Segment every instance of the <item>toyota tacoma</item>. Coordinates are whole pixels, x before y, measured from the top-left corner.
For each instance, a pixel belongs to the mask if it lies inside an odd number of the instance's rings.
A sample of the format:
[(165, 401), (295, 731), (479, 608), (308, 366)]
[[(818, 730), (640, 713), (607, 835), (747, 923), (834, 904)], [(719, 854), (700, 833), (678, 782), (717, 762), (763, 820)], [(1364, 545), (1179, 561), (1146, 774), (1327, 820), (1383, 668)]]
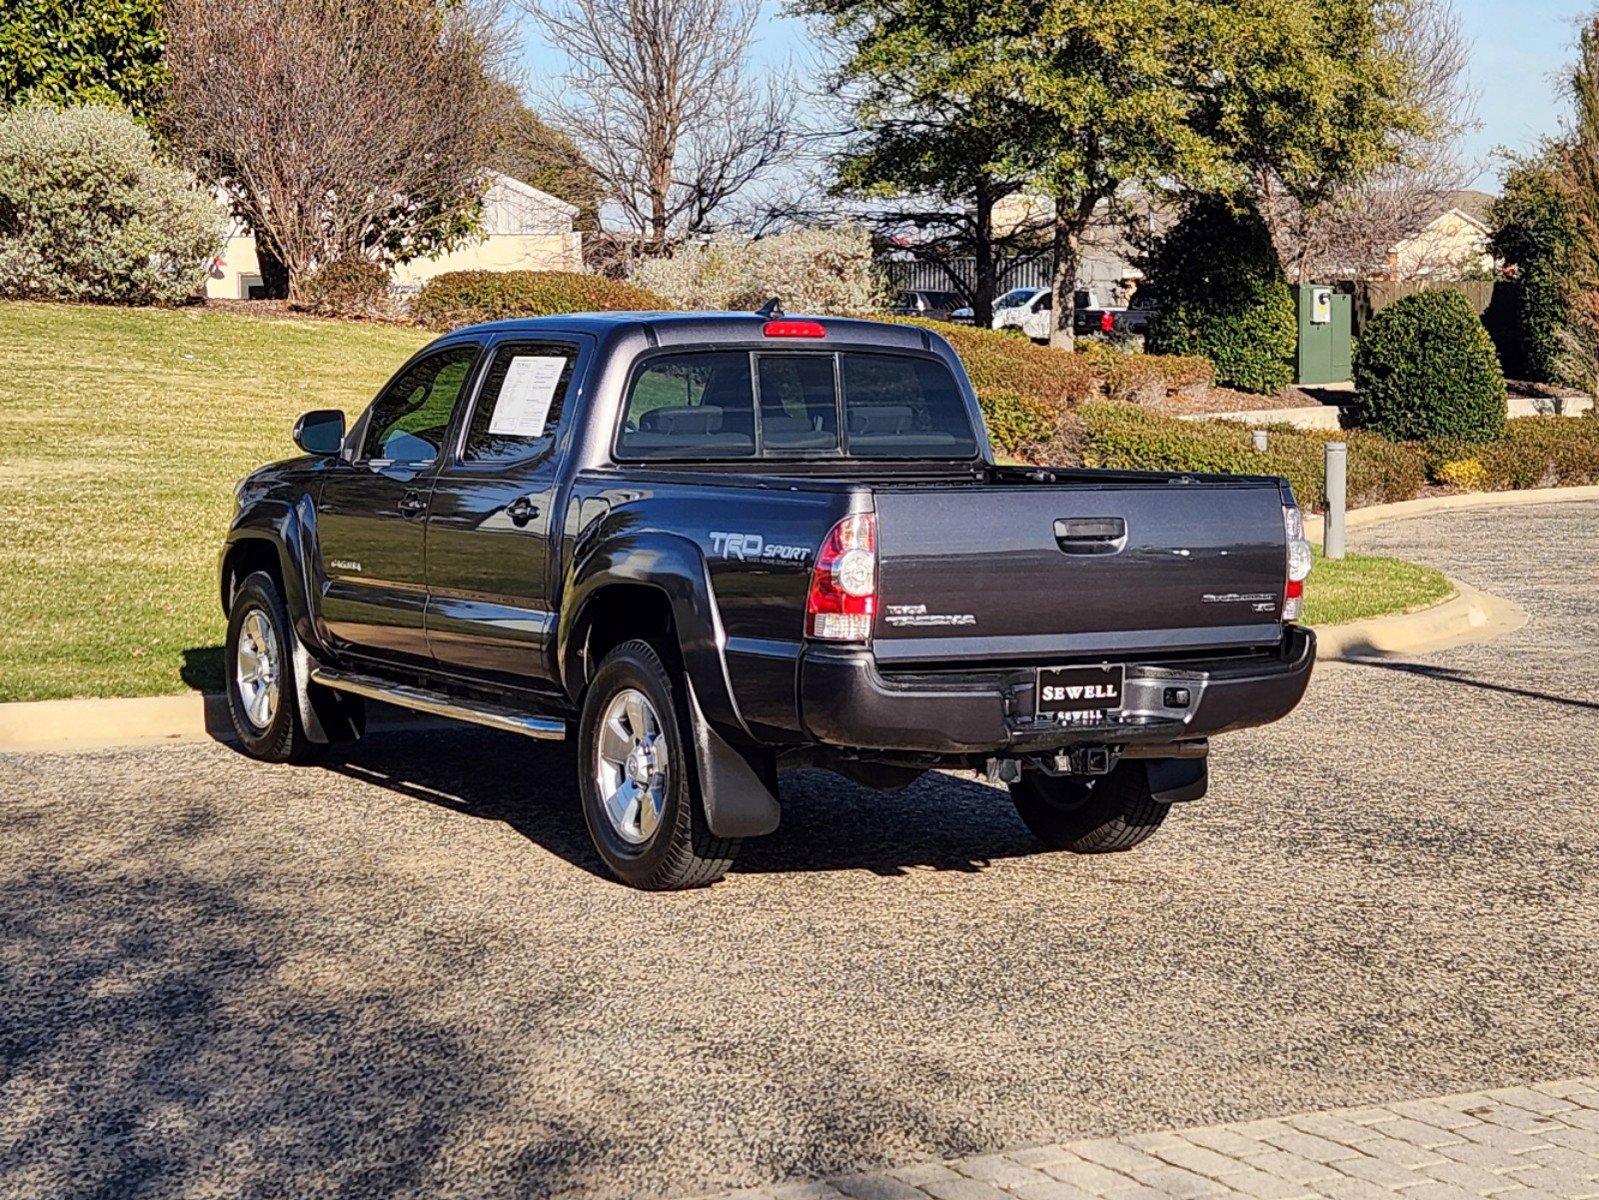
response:
[(657, 890), (706, 884), (726, 872), (740, 842), (779, 825), (779, 771), (823, 766), (871, 788), (901, 788), (929, 769), (971, 769), (1007, 786), (1021, 818), (1046, 846), (1080, 852), (1125, 851), (1151, 835), (1174, 805), (1205, 794), (1210, 737), (1282, 718), (1301, 700), (1314, 662), (1314, 634), (1297, 623), (1310, 556), (1294, 497), (1282, 478), (997, 466), (971, 385), (950, 345), (926, 327), (855, 320), (786, 318), (772, 306), (757, 314), (604, 314), (513, 320), (464, 328), (437, 339), (404, 364), (350, 428), (338, 410), (307, 412), (293, 429), (301, 455), (244, 478), (221, 558), (229, 710), (239, 744), (257, 759), (298, 762), (362, 733), (368, 699), (544, 739), (574, 737), (581, 808), (600, 858), (625, 883)]

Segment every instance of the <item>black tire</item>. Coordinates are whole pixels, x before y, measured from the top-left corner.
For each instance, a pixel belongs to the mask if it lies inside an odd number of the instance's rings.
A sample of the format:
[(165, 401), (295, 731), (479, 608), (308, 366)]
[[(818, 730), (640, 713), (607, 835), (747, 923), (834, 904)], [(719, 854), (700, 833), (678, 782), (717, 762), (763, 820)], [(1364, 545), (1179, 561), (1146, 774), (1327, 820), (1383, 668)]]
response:
[[(732, 864), (740, 842), (736, 839), (718, 839), (709, 832), (699, 795), (684, 688), (654, 647), (640, 639), (620, 644), (603, 659), (584, 697), (577, 738), (578, 776), (583, 812), (593, 843), (608, 869), (626, 884), (643, 890), (664, 891), (700, 887), (718, 880)], [(656, 710), (667, 753), (660, 816), (652, 832), (642, 844), (630, 842), (619, 833), (606, 809), (599, 782), (601, 724), (614, 699), (631, 689), (642, 693)]]
[[(240, 583), (231, 603), (224, 658), (230, 719), (237, 740), (248, 755), (267, 762), (309, 762), (323, 755), (327, 744), (310, 741), (299, 710), (297, 682), (290, 638), (290, 617), (277, 582), (266, 572), (254, 572)], [(237, 668), (241, 633), (254, 612), (265, 616), (265, 635), (271, 639), (276, 652), (277, 700), (269, 718), (259, 724), (242, 692)]]
[(1089, 779), (1051, 777), (1039, 771), (1027, 771), (1019, 782), (1009, 785), (1012, 798), (1022, 822), (1049, 848), (1084, 854), (1131, 850), (1152, 835), (1164, 820), (1171, 806), (1152, 799), (1145, 762), (1126, 759), (1107, 775)]

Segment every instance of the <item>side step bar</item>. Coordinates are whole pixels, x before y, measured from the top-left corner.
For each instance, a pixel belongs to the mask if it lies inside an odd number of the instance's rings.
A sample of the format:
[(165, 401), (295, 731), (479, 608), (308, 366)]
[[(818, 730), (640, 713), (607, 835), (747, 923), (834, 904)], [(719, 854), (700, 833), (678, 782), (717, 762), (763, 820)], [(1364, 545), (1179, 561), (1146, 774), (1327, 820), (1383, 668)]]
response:
[(481, 702), (460, 700), (442, 693), (412, 686), (396, 684), (372, 676), (336, 671), (318, 667), (311, 671), (311, 680), (322, 686), (433, 715), (473, 723), (538, 739), (562, 741), (566, 736), (566, 722), (559, 719), (529, 715), (517, 710)]

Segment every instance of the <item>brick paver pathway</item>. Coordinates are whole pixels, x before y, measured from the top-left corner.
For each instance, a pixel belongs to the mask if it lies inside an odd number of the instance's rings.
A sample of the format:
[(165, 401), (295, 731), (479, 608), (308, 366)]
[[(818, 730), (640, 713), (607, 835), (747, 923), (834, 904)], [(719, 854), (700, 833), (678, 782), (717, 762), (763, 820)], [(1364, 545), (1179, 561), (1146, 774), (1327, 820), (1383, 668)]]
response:
[(1599, 1197), (1599, 1075), (1555, 1082), (1223, 1125), (1035, 1146), (997, 1154), (910, 1166), (878, 1174), (860, 1174), (811, 1183), (790, 1183), (721, 1194), (718, 1200), (1103, 1200), (1498, 1200), (1588, 1200)]

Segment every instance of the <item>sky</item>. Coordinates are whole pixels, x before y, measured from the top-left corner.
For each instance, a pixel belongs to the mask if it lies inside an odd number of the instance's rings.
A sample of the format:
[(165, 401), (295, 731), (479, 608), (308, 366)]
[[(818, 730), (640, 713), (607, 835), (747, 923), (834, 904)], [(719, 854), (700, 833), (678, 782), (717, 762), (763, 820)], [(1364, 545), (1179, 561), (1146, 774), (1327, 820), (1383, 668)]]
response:
[[(1471, 46), (1470, 83), (1475, 94), (1480, 129), (1467, 136), (1464, 149), (1472, 161), (1490, 159), (1499, 146), (1520, 151), (1533, 149), (1541, 137), (1557, 132), (1567, 107), (1559, 95), (1558, 77), (1572, 59), (1578, 21), (1595, 7), (1593, 3), (1576, 3), (1569, 0), (1456, 0), (1463, 30)], [(1480, 185), (1491, 186), (1499, 170), (1490, 160), (1490, 170)]]
[[(1559, 95), (1557, 77), (1571, 59), (1578, 19), (1595, 8), (1595, 0), (1454, 0), (1472, 53), (1468, 72), (1480, 128), (1467, 135), (1461, 148), (1467, 161), (1485, 167), (1477, 186), (1497, 191), (1500, 147), (1523, 152), (1536, 146), (1540, 138), (1557, 132), (1566, 107)], [(754, 57), (760, 65), (815, 61), (803, 21), (781, 15), (782, 2), (764, 2)], [(536, 26), (526, 18), (520, 23), (525, 45), (521, 61), (531, 84), (558, 75), (562, 59), (556, 49), (544, 43)]]

